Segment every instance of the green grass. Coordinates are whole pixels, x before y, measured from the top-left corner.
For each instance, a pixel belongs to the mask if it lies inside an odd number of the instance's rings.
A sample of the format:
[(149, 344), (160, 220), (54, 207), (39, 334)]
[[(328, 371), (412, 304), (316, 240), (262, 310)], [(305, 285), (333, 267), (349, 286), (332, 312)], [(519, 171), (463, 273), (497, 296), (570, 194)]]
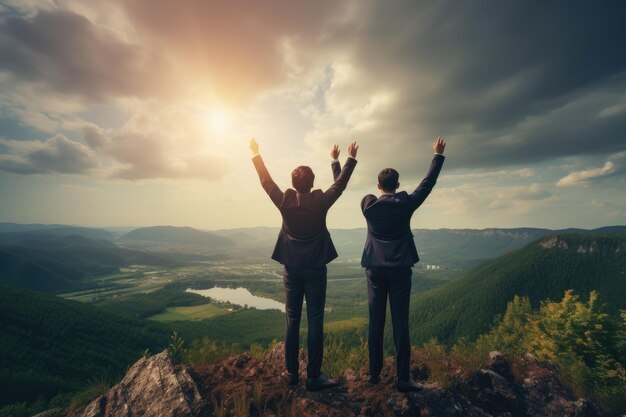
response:
[(228, 309), (209, 303), (196, 306), (174, 307), (169, 307), (162, 313), (149, 317), (149, 319), (153, 320), (166, 322), (169, 321), (192, 320), (199, 320), (213, 317), (219, 315), (228, 313)]
[(330, 332), (338, 332), (353, 329), (365, 328), (368, 324), (368, 319), (365, 317), (355, 317), (351, 319), (341, 320), (330, 322), (325, 322), (325, 331)]

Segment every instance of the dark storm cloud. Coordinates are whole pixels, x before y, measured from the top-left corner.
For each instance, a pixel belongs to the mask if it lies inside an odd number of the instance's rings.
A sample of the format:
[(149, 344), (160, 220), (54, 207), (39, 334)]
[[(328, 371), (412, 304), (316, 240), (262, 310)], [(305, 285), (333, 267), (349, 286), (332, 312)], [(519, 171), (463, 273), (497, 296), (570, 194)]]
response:
[(150, 62), (143, 50), (139, 46), (123, 42), (114, 32), (96, 26), (86, 18), (69, 10), (53, 10), (51, 11), (40, 11), (32, 17), (8, 17), (0, 21), (0, 70), (9, 73), (17, 80), (42, 84), (63, 94), (74, 94), (92, 99), (101, 99), (114, 96), (144, 95), (150, 86), (148, 74), (145, 69)]
[[(372, 147), (384, 139), (394, 138), (401, 144), (388, 152), (387, 159), (391, 162), (399, 149), (425, 151), (434, 137), (442, 133), (450, 139), (449, 151), (458, 167), (478, 167), (530, 163), (562, 156), (614, 152), (626, 148), (626, 108), (610, 111), (623, 103), (626, 91), (626, 26), (623, 19), (626, 7), (622, 2), (610, 1), (599, 4), (586, 2), (372, 2), (363, 4), (355, 23), (342, 34), (348, 48), (353, 50), (354, 65), (369, 75), (372, 90), (379, 84), (399, 92), (393, 105), (377, 115), (377, 128), (368, 132), (364, 138)], [(409, 168), (413, 161), (407, 161), (400, 166)]]
[(1, 144), (8, 148), (10, 152), (0, 154), (0, 170), (18, 174), (39, 174), (52, 173), (75, 174), (85, 174), (99, 165), (94, 153), (86, 146), (59, 135), (42, 142), (36, 141), (22, 141), (0, 140)]

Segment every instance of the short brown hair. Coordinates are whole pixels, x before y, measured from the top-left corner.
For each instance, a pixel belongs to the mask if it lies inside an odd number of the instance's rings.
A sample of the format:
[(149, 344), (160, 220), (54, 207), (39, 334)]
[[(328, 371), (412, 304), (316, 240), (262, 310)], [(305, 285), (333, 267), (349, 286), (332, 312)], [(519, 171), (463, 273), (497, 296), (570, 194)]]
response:
[(307, 166), (300, 166), (293, 170), (292, 175), (292, 184), (295, 189), (300, 193), (305, 193), (309, 192), (313, 186), (315, 176), (311, 168)]
[(391, 168), (385, 168), (379, 173), (378, 178), (378, 182), (381, 187), (384, 191), (394, 191), (398, 188), (399, 173), (395, 169)]

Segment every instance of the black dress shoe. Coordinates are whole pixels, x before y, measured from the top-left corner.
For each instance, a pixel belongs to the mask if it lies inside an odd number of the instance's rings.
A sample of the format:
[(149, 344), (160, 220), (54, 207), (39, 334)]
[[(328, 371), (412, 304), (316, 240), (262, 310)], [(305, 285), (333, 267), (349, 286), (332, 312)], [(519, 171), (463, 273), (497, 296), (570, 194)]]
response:
[(423, 389), (423, 385), (415, 382), (413, 380), (409, 379), (408, 381), (398, 381), (397, 384), (397, 390), (400, 392), (411, 392), (418, 391), (422, 389)]
[(321, 375), (317, 378), (307, 378), (306, 383), (306, 388), (311, 391), (319, 390), (338, 386), (339, 384), (336, 380), (329, 379), (323, 375)]
[(371, 384), (376, 384), (380, 383), (380, 376), (376, 375), (370, 375), (368, 379), (368, 382)]
[(298, 376), (297, 374), (293, 374), (286, 371), (283, 371), (280, 376), (281, 378), (286, 384), (291, 385), (297, 385), (298, 383)]

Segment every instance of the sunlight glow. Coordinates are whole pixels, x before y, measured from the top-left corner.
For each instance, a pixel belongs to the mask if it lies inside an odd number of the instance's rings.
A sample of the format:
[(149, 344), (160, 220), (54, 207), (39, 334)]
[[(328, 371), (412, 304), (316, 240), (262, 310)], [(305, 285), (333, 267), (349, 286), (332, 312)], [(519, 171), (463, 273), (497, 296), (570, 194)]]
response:
[(209, 112), (207, 119), (208, 126), (211, 131), (218, 134), (226, 134), (231, 126), (231, 118), (227, 111), (221, 110), (213, 110)]

